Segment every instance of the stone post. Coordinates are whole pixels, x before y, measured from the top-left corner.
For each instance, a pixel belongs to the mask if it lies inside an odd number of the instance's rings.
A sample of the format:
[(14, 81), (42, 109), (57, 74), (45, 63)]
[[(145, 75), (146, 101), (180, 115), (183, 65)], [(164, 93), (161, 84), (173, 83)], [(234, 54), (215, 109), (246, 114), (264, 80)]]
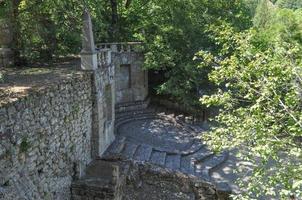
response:
[(12, 29), (11, 24), (9, 19), (5, 19), (4, 17), (4, 19), (0, 19), (0, 67), (5, 67), (13, 64), (14, 63), (13, 58), (13, 52), (10, 47), (11, 47), (13, 38), (12, 37)]
[(96, 70), (98, 65), (97, 62), (97, 53), (95, 47), (93, 34), (92, 27), (91, 17), (89, 11), (86, 9), (85, 8), (83, 15), (83, 31), (82, 42), (81, 61), (81, 68), (84, 70)]

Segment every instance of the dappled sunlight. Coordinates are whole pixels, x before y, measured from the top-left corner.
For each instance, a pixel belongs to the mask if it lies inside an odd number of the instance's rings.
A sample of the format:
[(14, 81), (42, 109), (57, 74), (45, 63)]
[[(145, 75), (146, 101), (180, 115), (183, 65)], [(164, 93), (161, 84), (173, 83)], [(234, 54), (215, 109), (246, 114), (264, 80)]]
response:
[(75, 63), (79, 63), (77, 59), (69, 62), (66, 61), (61, 64), (55, 64), (56, 67), (50, 68), (39, 67), (31, 68), (8, 68), (0, 69), (0, 74), (2, 74), (0, 82), (0, 105), (13, 102), (28, 95), (31, 92), (40, 91), (52, 85), (56, 85), (62, 82), (79, 77), (85, 74), (85, 72), (78, 70), (81, 68)]
[(134, 120), (129, 122), (122, 125), (118, 128), (118, 134), (129, 137), (138, 142), (142, 142), (151, 144), (155, 146), (166, 148), (168, 150), (174, 150), (176, 149), (181, 150), (185, 150), (190, 147), (194, 138), (194, 134), (193, 134), (187, 129), (181, 125), (174, 122), (168, 120), (164, 120), (160, 118), (155, 118), (151, 119), (139, 120)]

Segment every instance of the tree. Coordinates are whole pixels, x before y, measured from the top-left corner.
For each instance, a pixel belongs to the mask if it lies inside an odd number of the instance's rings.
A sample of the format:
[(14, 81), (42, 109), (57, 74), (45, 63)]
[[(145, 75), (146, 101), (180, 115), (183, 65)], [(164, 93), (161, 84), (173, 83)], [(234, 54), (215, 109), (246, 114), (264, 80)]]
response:
[(111, 25), (110, 29), (112, 41), (113, 40), (116, 38), (117, 38), (118, 28), (118, 4), (117, 0), (110, 0), (111, 10)]
[(202, 96), (201, 102), (208, 106), (219, 106), (220, 114), (215, 118), (216, 126), (204, 137), (210, 145), (218, 149), (231, 148), (243, 149), (238, 156), (253, 163), (255, 167), (251, 176), (246, 182), (241, 182), (248, 191), (237, 198), (244, 199), (258, 199), (262, 194), (268, 198), (286, 199), (291, 196), (302, 197), (302, 147), (301, 143), (302, 135), (302, 98), (301, 94), (302, 84), (302, 71), (301, 12), (277, 9), (274, 14), (274, 18), (267, 23), (266, 30), (254, 28), (241, 33), (236, 32), (228, 23), (222, 31), (221, 27), (212, 27), (211, 32), (218, 43), (223, 43), (222, 47), (217, 54), (201, 50), (197, 57), (201, 61), (200, 68), (211, 66), (213, 70), (209, 75), (209, 79), (215, 83), (218, 88), (215, 94)]
[(270, 0), (260, 0), (260, 1), (256, 9), (256, 12), (253, 20), (254, 24), (254, 26), (260, 28), (265, 28), (270, 25), (268, 24), (270, 21), (271, 20), (274, 7), (274, 6)]
[(216, 23), (222, 18), (231, 23), (240, 30), (242, 30), (251, 25), (250, 17), (247, 12), (247, 9), (243, 1), (239, 0), (227, 1), (219, 1), (211, 2), (203, 0), (180, 0), (166, 1), (153, 0), (149, 1), (132, 1), (131, 6), (121, 12), (119, 20), (119, 23), (123, 24), (122, 32), (129, 33), (128, 39), (143, 41), (145, 45), (145, 67), (152, 70), (159, 70), (165, 76), (165, 82), (156, 88), (157, 92), (161, 94), (166, 95), (172, 100), (196, 110), (200, 108), (198, 100), (201, 94), (206, 92), (211, 89), (208, 87), (206, 74), (202, 73), (194, 67), (197, 63), (192, 60), (196, 51), (200, 50), (201, 47), (209, 49), (215, 47), (215, 43), (210, 43), (209, 35), (206, 31), (206, 27), (211, 24)]
[(278, 0), (276, 4), (281, 8), (297, 9), (302, 8), (302, 0)]

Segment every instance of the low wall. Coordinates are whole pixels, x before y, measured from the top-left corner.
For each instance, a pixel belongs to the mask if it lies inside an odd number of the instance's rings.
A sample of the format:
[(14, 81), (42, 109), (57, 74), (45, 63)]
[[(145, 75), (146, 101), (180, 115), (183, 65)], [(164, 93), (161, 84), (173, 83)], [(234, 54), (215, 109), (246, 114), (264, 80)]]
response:
[(81, 177), (86, 167), (91, 161), (92, 100), (92, 76), (91, 72), (84, 72), (79, 75), (75, 76), (71, 73), (68, 80), (56, 81), (52, 84), (46, 83), (46, 86), (12, 102), (1, 104), (0, 109), (0, 199), (10, 200), (21, 199), (43, 199), (47, 200), (58, 199), (70, 199), (70, 187), (72, 180)]
[(140, 200), (144, 199), (151, 200), (157, 200), (161, 199), (166, 200), (191, 200), (195, 199), (202, 200), (224, 200), (228, 199), (229, 193), (224, 191), (217, 190), (214, 185), (196, 177), (187, 175), (179, 172), (166, 169), (153, 165), (143, 162), (119, 161), (114, 159), (108, 160), (95, 160), (87, 169), (87, 174), (84, 178), (73, 183), (72, 188), (72, 200), (88, 200), (93, 199), (120, 200), (124, 199), (135, 200)]
[(164, 199), (183, 200), (191, 200), (195, 199), (200, 200), (224, 200), (228, 199), (228, 194), (220, 191), (216, 190), (215, 186), (198, 178), (174, 171), (155, 166), (149, 165), (145, 163), (137, 163), (131, 165), (130, 171), (130, 175), (127, 176), (126, 184), (124, 189), (125, 193), (123, 197), (126, 199), (137, 200), (145, 199), (152, 200)]
[(158, 96), (151, 96), (151, 103), (156, 105), (161, 106), (167, 109), (173, 110), (173, 111), (185, 114), (189, 116), (193, 116), (194, 118), (193, 122), (194, 121), (200, 121), (202, 122), (207, 121), (211, 118), (215, 117), (218, 113), (218, 109), (212, 109), (206, 108), (199, 111), (200, 110), (195, 110), (191, 108), (185, 106), (175, 102), (173, 102), (162, 97)]

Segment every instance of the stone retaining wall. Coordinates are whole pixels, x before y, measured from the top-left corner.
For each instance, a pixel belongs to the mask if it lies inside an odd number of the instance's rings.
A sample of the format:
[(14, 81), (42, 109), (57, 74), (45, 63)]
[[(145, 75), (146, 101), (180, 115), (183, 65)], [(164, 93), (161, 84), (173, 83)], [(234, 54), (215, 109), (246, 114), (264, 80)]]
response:
[(222, 191), (217, 191), (213, 185), (196, 177), (173, 171), (143, 162), (119, 161), (113, 159), (108, 161), (102, 160), (97, 160), (88, 167), (87, 174), (84, 178), (73, 183), (72, 188), (72, 200), (79, 200), (101, 199), (108, 200), (140, 200), (144, 199), (149, 200), (199, 200), (227, 200), (229, 194)]
[(0, 199), (10, 200), (21, 199), (43, 199), (47, 200), (60, 199), (70, 199), (70, 187), (72, 180), (80, 177), (91, 160), (92, 110), (92, 76), (91, 72), (87, 72), (76, 78), (72, 78), (56, 84), (50, 85), (43, 89), (35, 92), (12, 103), (5, 104), (0, 107)]
[(173, 171), (156, 166), (144, 163), (132, 163), (126, 182), (124, 190), (125, 191), (123, 199), (139, 200), (143, 199), (154, 200), (163, 199), (167, 200), (171, 199), (176, 200), (226, 200), (228, 195), (216, 190), (214, 186), (210, 183), (202, 180), (196, 177)]

